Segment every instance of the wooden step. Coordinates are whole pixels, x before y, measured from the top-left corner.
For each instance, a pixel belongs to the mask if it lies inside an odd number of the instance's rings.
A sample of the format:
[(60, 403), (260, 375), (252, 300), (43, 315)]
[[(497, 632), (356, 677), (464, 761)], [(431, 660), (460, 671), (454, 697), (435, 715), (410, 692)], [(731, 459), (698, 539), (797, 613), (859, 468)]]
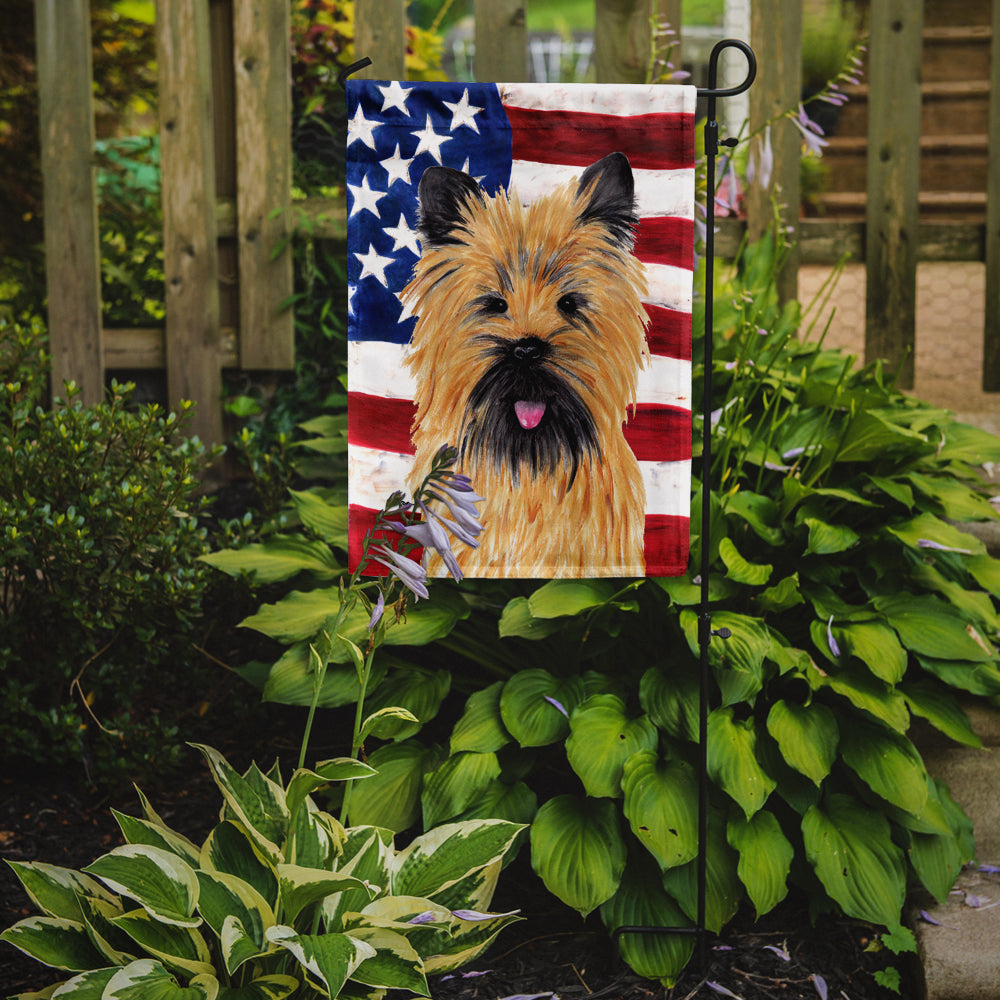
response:
[(992, 32), (990, 25), (964, 26), (942, 26), (925, 28), (923, 35), (923, 52), (921, 66), (921, 78), (926, 83), (962, 80), (988, 80), (990, 75), (990, 51)]
[(965, 25), (987, 25), (991, 23), (991, 0), (924, 0), (924, 28), (952, 25), (959, 21)]
[[(986, 192), (919, 192), (919, 213), (922, 220), (944, 220), (981, 223), (985, 218)], [(849, 192), (831, 192), (820, 195), (815, 199), (823, 215), (830, 218), (864, 220), (866, 216), (867, 197), (863, 191)]]

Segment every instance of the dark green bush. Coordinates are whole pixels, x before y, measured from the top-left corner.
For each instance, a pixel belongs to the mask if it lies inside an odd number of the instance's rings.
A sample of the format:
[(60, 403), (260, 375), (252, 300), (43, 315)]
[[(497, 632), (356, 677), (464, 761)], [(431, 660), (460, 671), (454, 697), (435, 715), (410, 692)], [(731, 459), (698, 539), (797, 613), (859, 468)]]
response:
[(197, 520), (204, 503), (194, 499), (199, 473), (209, 457), (204, 446), (184, 432), (189, 405), (167, 415), (158, 406), (130, 407), (131, 386), (113, 383), (104, 403), (84, 407), (73, 384), (51, 409), (42, 408), (46, 371), (40, 324), (0, 323), (0, 645), (0, 743), (5, 757), (59, 764), (82, 759), (93, 774), (123, 769), (138, 760), (157, 766), (176, 743), (169, 712), (160, 713), (159, 696), (191, 659), (189, 638), (197, 623), (207, 576), (197, 557), (207, 550), (206, 533)]

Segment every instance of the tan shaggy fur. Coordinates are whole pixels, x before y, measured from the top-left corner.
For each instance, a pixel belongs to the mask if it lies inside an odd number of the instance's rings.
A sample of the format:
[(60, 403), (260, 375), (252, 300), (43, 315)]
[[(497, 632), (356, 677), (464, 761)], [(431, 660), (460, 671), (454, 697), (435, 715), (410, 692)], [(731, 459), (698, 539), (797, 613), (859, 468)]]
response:
[[(408, 486), (415, 489), (429, 470), (431, 458), (444, 442), (459, 446), (463, 413), (470, 390), (491, 363), (478, 336), (484, 333), (510, 339), (536, 336), (553, 348), (548, 363), (567, 373), (596, 422), (599, 456), (585, 456), (571, 485), (568, 468), (534, 476), (522, 468), (517, 485), (510, 469), (497, 470), (488, 459), (479, 466), (460, 456), (457, 468), (486, 500), (480, 506), (483, 529), (478, 550), (456, 545), (458, 561), (465, 573), (474, 576), (571, 577), (643, 575), (644, 487), (638, 464), (621, 431), (635, 398), (638, 368), (649, 359), (644, 335), (647, 318), (640, 301), (646, 287), (643, 267), (626, 246), (617, 245), (601, 221), (578, 221), (590, 190), (578, 193), (573, 183), (524, 207), (503, 191), (494, 198), (467, 199), (458, 245), (426, 246), (403, 297), (418, 318), (407, 363), (415, 373), (417, 410), (412, 432), (417, 458)], [(584, 295), (596, 330), (567, 321), (556, 304), (569, 291)], [(508, 305), (503, 315), (483, 316), (469, 306), (475, 299), (501, 293)], [(429, 573), (441, 573), (440, 560), (429, 562)], [(511, 275), (510, 287), (500, 288), (501, 273)]]

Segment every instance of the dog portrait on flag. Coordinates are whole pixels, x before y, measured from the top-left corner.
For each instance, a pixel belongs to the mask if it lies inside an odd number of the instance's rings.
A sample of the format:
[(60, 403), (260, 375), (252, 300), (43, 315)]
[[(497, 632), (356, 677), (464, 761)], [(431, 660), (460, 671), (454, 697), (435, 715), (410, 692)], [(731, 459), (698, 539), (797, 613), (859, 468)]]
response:
[[(349, 478), (351, 564), (358, 564), (362, 540), (385, 496), (402, 485), (415, 491), (443, 443), (458, 448), (457, 468), (482, 496), (479, 544), (459, 557), (464, 575), (488, 577), (570, 577), (676, 575), (686, 571), (690, 490), (690, 356), (694, 212), (693, 87), (348, 82)], [(431, 558), (428, 573), (444, 572)]]

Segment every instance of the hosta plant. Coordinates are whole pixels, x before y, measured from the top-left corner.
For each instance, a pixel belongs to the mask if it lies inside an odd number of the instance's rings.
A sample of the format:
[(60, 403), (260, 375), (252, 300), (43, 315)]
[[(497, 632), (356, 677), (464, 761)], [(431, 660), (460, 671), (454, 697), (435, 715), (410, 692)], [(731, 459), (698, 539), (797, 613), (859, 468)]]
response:
[(446, 824), (397, 850), (390, 830), (371, 826), (345, 827), (317, 806), (311, 795), (329, 782), (369, 779), (374, 770), (353, 758), (339, 758), (297, 770), (285, 784), (276, 767), (265, 773), (255, 765), (240, 775), (216, 750), (201, 746), (224, 802), (220, 820), (200, 846), (167, 826), (141, 794), (142, 819), (115, 813), (126, 841), (79, 872), (43, 863), (10, 863), (40, 913), (6, 929), (0, 938), (64, 974), (64, 982), (36, 996), (83, 1000), (275, 1000), (286, 997), (380, 998), (393, 988), (428, 997), (427, 975), (453, 969), (476, 957), (517, 914), (488, 912), (500, 867), (522, 827), (500, 820)]

